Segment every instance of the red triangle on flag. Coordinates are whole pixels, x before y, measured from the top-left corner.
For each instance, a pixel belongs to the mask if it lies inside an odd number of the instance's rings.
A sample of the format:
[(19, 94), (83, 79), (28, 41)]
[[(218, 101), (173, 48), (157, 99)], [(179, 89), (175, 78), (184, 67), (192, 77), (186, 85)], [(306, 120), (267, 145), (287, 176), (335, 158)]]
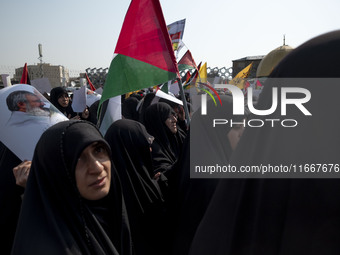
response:
[(119, 37), (115, 50), (115, 53), (124, 55), (144, 62), (170, 72), (179, 73), (177, 64), (171, 41), (163, 15), (159, 0), (132, 0), (125, 18)]

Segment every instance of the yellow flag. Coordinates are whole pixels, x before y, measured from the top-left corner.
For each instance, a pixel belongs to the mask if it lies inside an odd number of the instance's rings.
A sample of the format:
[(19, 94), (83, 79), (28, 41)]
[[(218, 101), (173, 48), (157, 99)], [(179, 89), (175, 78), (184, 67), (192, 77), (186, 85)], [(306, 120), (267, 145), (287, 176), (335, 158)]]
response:
[(129, 98), (131, 95), (136, 93), (141, 90), (137, 90), (135, 91), (129, 92), (125, 94), (125, 99)]
[(199, 70), (199, 75), (196, 80), (196, 86), (199, 82), (203, 83), (207, 83), (207, 62), (205, 62), (204, 65), (201, 66)]
[(241, 89), (245, 88), (244, 87), (245, 82), (247, 77), (249, 76), (250, 72), (253, 62), (250, 64), (238, 73), (229, 83), (234, 85)]

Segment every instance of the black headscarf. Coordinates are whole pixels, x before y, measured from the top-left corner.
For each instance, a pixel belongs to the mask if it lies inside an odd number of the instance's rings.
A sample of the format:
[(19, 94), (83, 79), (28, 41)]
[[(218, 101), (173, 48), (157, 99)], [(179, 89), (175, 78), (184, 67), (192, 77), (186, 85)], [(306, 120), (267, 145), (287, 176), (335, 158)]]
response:
[(80, 121), (64, 121), (56, 124), (44, 132), (36, 146), (29, 175), (13, 247), (12, 254), (131, 254), (131, 249), (128, 224), (120, 184), (114, 165), (111, 163), (111, 186), (109, 194), (104, 198), (97, 201), (89, 201), (82, 198), (76, 186), (75, 175), (75, 169), (79, 156), (86, 147), (94, 142), (104, 143), (110, 153), (108, 145), (96, 127), (88, 122)]
[[(340, 230), (340, 179), (292, 179), (231, 179), (221, 180), (194, 238), (190, 254), (255, 254), (340, 254), (340, 240), (338, 234)], [(330, 79), (328, 83), (311, 84), (306, 88), (311, 92), (312, 98), (305, 106), (312, 113), (312, 117), (307, 117), (294, 109), (289, 109), (299, 124), (294, 128), (284, 128), (278, 125), (274, 127), (246, 128), (241, 140), (232, 157), (231, 164), (249, 166), (263, 164), (281, 165), (307, 163), (328, 163), (339, 164), (340, 140), (339, 132), (340, 128), (339, 118), (340, 114), (339, 99), (340, 89), (339, 83), (333, 85)], [(339, 63), (340, 53), (340, 31), (335, 31), (314, 38), (295, 49), (281, 61), (271, 74), (269, 78), (321, 78), (340, 77)], [(280, 83), (275, 83), (270, 81), (265, 83), (257, 105), (258, 109), (267, 109), (271, 106), (272, 87), (281, 87)], [(282, 118), (279, 110), (266, 118)], [(289, 87), (289, 82), (283, 85)]]
[(181, 129), (177, 129), (177, 131), (175, 134), (171, 133), (170, 129), (166, 126), (165, 122), (170, 115), (175, 113), (173, 109), (166, 103), (162, 102), (151, 105), (146, 109), (144, 118), (145, 126), (147, 130), (155, 139), (152, 145), (152, 152), (155, 172), (164, 172), (168, 170), (176, 161), (181, 151), (185, 137), (185, 133)]
[(66, 107), (62, 107), (59, 103), (58, 100), (60, 96), (65, 95), (69, 96), (68, 95), (68, 93), (66, 89), (62, 87), (56, 87), (52, 89), (50, 93), (50, 102), (62, 113), (67, 117), (69, 118), (70, 115), (70, 119), (71, 118), (77, 115), (73, 110), (71, 106), (71, 97), (69, 103), (70, 104)]
[(139, 117), (139, 122), (142, 122), (140, 123), (145, 124), (144, 121), (144, 117), (146, 109), (151, 105), (151, 103), (155, 97), (155, 93), (153, 92), (147, 94), (141, 99), (140, 100), (138, 111)]
[(147, 132), (144, 126), (135, 120), (123, 119), (113, 123), (105, 134), (105, 138), (111, 147), (113, 154), (113, 160), (117, 168), (122, 184), (123, 194), (125, 199), (130, 225), (132, 238), (136, 252), (136, 254), (162, 254), (160, 248), (165, 249), (161, 244), (164, 244), (162, 231), (164, 231), (164, 224), (162, 224), (164, 211), (164, 201), (158, 185), (156, 181), (152, 179), (153, 175), (153, 168), (150, 147), (153, 138)]
[(92, 104), (89, 108), (90, 116), (89, 114), (89, 118), (88, 122), (89, 121), (96, 125), (98, 120), (97, 117), (97, 113), (100, 100), (98, 100)]
[(126, 119), (131, 119), (137, 121), (139, 120), (139, 114), (137, 110), (137, 106), (139, 102), (139, 101), (136, 97), (132, 97), (130, 96), (129, 98), (125, 99), (122, 105), (122, 116)]

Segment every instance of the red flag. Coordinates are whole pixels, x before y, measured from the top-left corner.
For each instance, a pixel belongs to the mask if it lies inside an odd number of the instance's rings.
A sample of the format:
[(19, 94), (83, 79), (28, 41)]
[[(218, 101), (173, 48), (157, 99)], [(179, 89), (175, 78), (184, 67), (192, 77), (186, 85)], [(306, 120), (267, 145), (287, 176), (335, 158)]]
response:
[(23, 70), (22, 76), (20, 82), (20, 84), (26, 84), (30, 85), (31, 84), (30, 81), (28, 73), (27, 63), (25, 63)]
[(87, 81), (89, 85), (91, 90), (93, 91), (97, 90), (96, 89), (92, 83), (91, 82), (87, 74), (88, 73), (85, 73)]

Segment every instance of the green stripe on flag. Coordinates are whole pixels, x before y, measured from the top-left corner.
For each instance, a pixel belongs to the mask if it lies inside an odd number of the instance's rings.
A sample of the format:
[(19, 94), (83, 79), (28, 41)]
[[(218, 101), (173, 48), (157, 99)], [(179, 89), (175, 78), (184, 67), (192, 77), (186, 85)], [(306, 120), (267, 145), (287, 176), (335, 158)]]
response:
[(181, 71), (188, 69), (194, 69), (196, 68), (192, 66), (187, 64), (178, 64), (178, 68), (180, 72)]
[(124, 94), (130, 92), (154, 86), (158, 84), (163, 83), (176, 78), (176, 73), (170, 72), (164, 70), (144, 62), (137, 60), (133, 58), (118, 54), (112, 61), (109, 70), (105, 83), (101, 99), (100, 104), (106, 100), (112, 97)]

